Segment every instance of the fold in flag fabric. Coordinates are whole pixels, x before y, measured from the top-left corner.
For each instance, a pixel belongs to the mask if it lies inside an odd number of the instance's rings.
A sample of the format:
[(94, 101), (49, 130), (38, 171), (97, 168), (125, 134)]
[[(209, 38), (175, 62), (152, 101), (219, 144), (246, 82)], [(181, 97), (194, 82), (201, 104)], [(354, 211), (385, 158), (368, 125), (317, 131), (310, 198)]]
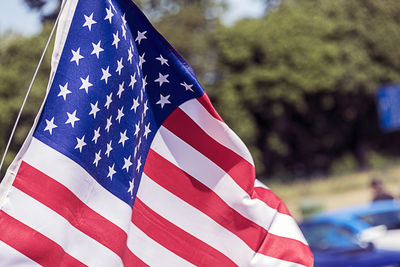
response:
[(0, 232), (0, 266), (7, 266), (146, 266), (313, 266), (313, 258), (309, 248), (295, 221), (279, 198), (255, 179), (254, 163), (246, 147), (217, 114), (188, 64), (183, 59), (152, 26), (133, 2), (126, 0), (108, 0), (86, 1), (68, 0), (65, 4), (60, 17), (52, 60), (52, 68), (47, 95), (30, 134), (6, 175), (1, 185)]

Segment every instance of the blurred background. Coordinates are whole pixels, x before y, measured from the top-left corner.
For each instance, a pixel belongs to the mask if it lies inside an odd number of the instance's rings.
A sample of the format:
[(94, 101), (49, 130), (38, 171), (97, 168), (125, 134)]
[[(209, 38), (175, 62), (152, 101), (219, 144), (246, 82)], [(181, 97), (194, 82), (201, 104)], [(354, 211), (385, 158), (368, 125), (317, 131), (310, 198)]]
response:
[[(398, 0), (164, 0), (137, 0), (139, 4), (156, 27), (184, 57), (195, 71), (217, 110), (229, 126), (239, 135), (249, 148), (255, 160), (258, 178), (272, 188), (286, 203), (296, 219), (300, 221), (314, 213), (370, 202), (373, 197), (372, 180), (376, 179), (382, 182), (385, 191), (395, 198), (400, 197), (400, 132), (397, 127), (385, 127), (379, 119), (381, 101), (378, 94), (382, 88), (395, 89), (400, 80), (400, 4)], [(58, 10), (60, 0), (26, 0), (12, 1), (0, 0), (2, 7), (0, 15), (0, 149), (3, 153), (15, 119)], [(48, 52), (33, 89), (6, 161), (7, 166), (16, 154), (31, 126), (44, 95), (50, 70), (50, 52)]]

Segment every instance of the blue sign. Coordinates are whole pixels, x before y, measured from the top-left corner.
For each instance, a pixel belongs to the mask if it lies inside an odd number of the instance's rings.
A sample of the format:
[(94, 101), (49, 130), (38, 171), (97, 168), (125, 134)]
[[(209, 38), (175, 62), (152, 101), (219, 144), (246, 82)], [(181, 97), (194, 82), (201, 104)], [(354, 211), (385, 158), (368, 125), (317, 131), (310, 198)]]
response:
[(400, 129), (400, 84), (390, 84), (386, 85), (383, 85), (379, 87), (377, 95), (378, 109), (380, 124), (384, 131), (392, 131)]

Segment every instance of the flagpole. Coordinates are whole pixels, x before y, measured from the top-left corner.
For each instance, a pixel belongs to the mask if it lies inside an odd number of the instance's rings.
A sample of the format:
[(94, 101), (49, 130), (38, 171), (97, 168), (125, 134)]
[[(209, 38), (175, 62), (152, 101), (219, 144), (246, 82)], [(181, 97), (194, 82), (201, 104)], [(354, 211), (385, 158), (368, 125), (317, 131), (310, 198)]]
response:
[(13, 137), (15, 133), (17, 126), (21, 116), (22, 112), (32, 88), (38, 72), (48, 48), (49, 45), (54, 33), (56, 26), (58, 22), (63, 9), (65, 5), (65, 1), (63, 1), (58, 15), (52, 29), (40, 59), (35, 71), (24, 99), (15, 122), (11, 133), (0, 164), (0, 171), (1, 171), (6, 156)]

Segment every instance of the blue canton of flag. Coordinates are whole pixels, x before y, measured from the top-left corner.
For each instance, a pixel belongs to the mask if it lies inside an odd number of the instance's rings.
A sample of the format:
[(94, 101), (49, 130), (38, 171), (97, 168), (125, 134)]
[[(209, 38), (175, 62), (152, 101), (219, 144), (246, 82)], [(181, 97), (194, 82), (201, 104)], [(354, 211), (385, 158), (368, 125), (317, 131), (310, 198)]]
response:
[[(88, 6), (85, 1), (79, 1), (62, 54), (58, 68), (38, 126), (33, 136), (71, 158), (89, 172), (105, 188), (132, 206), (134, 201), (148, 151), (157, 130), (169, 114), (181, 104), (189, 99), (201, 96), (204, 92), (198, 85), (189, 67), (183, 67), (173, 48), (150, 28), (150, 24), (143, 23), (141, 19), (142, 15), (135, 7), (132, 12), (126, 13), (122, 11), (132, 7), (128, 1), (115, 2), (93, 1)], [(180, 76), (181, 71), (189, 76)]]

